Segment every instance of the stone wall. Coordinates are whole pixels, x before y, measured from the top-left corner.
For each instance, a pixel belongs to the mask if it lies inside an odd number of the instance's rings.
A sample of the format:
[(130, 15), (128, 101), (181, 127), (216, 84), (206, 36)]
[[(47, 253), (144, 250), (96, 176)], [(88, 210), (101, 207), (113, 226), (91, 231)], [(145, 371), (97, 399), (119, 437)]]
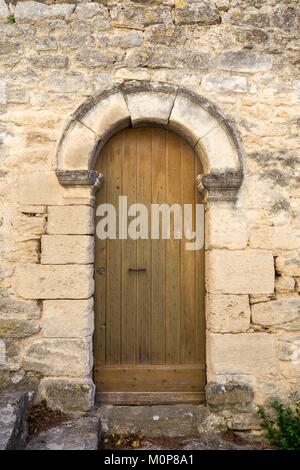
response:
[(75, 408), (88, 409), (93, 399), (91, 338), (93, 329), (93, 214), (91, 189), (86, 187), (62, 188), (56, 177), (56, 149), (69, 115), (92, 95), (108, 87), (130, 80), (158, 81), (183, 86), (207, 98), (223, 110), (238, 130), (244, 149), (244, 180), (236, 202), (210, 202), (206, 210), (207, 329), (208, 401), (213, 410), (234, 410), (238, 401), (246, 405), (237, 411), (248, 412), (255, 405), (275, 396), (290, 400), (299, 395), (300, 373), (300, 156), (299, 7), (297, 0), (236, 0), (200, 1), (194, 0), (67, 2), (7, 2), (0, 0), (0, 311), (0, 379), (2, 387), (14, 387), (28, 384), (35, 385), (53, 406), (65, 406), (71, 401)]

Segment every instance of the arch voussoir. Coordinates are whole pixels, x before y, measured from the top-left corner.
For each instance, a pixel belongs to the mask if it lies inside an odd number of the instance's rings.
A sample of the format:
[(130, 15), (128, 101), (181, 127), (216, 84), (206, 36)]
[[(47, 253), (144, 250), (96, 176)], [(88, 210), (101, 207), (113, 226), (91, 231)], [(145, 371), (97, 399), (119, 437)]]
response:
[[(94, 170), (95, 161), (100, 150), (111, 136), (130, 125), (134, 127), (153, 124), (164, 126), (184, 137), (196, 151), (203, 165), (205, 176), (213, 174), (215, 182), (218, 173), (220, 182), (218, 192), (214, 191), (215, 198), (220, 197), (224, 187), (224, 199), (234, 198), (243, 178), (243, 161), (242, 148), (237, 134), (231, 122), (224, 115), (221, 110), (205, 98), (183, 88), (163, 83), (131, 81), (113, 86), (86, 101), (73, 113), (68, 122), (59, 144), (57, 154), (57, 165), (56, 172), (61, 185), (81, 185), (88, 184), (90, 172)], [(198, 176), (198, 186), (201, 179), (203, 175)], [(203, 180), (203, 187), (208, 188)]]

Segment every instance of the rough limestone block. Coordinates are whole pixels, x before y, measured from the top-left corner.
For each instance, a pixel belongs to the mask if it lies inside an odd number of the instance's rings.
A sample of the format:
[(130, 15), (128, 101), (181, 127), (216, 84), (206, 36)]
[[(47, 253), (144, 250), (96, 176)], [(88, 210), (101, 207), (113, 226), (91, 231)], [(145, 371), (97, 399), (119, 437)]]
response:
[(27, 264), (21, 264), (16, 267), (14, 283), (16, 294), (26, 299), (83, 299), (91, 297), (94, 291), (93, 268), (91, 265), (51, 265)]
[(175, 100), (169, 122), (169, 126), (187, 138), (192, 146), (196, 144), (198, 140), (212, 130), (216, 125), (215, 119), (204, 109), (184, 96), (178, 95)]
[(207, 329), (212, 331), (221, 333), (232, 332), (232, 333), (239, 332), (244, 332), (250, 327), (250, 310), (249, 299), (247, 295), (219, 295), (207, 294), (206, 299), (206, 321)]
[(280, 255), (276, 258), (276, 271), (281, 274), (293, 276), (300, 276), (300, 250), (295, 250), (293, 251), (287, 252)]
[(228, 71), (248, 73), (267, 72), (271, 70), (273, 65), (273, 61), (272, 56), (259, 54), (252, 52), (240, 50), (241, 51), (228, 51), (223, 53), (218, 56), (216, 63), (216, 67), (222, 70)]
[(0, 21), (6, 22), (9, 15), (9, 10), (7, 5), (5, 1), (4, 0), (0, 0)]
[(257, 333), (223, 334), (219, 334), (208, 332), (207, 337), (207, 354), (208, 368), (211, 373), (216, 375), (229, 374), (250, 374), (257, 376), (274, 373), (276, 372), (276, 359), (275, 338), (270, 334), (261, 332)]
[(12, 315), (4, 317), (1, 313), (0, 322), (0, 337), (5, 338), (24, 338), (36, 334), (40, 331), (40, 326), (36, 323), (29, 320), (25, 320), (21, 318), (14, 318)]
[(92, 199), (92, 192), (91, 187), (81, 186), (65, 188), (61, 186), (55, 173), (39, 172), (31, 172), (27, 174), (23, 174), (18, 178), (17, 199), (17, 203), (24, 205), (73, 205), (89, 205)]
[(241, 211), (232, 207), (218, 207), (211, 204), (208, 211), (206, 213), (206, 222), (205, 226), (206, 230), (206, 236), (205, 241), (206, 245), (206, 249), (217, 248), (242, 249), (246, 247), (248, 238), (247, 229), (247, 222)]
[(293, 292), (295, 288), (295, 282), (294, 278), (290, 276), (283, 275), (281, 276), (277, 276), (275, 280), (275, 288), (276, 292), (280, 293)]
[(296, 249), (300, 247), (300, 232), (298, 229), (297, 233), (292, 227), (285, 226), (260, 226), (256, 227), (250, 232), (249, 243), (250, 247), (255, 248), (275, 250), (278, 249), (287, 250), (291, 250)]
[(85, 451), (98, 450), (100, 438), (101, 426), (101, 422), (99, 418), (94, 416), (83, 416), (69, 421), (40, 433), (31, 440), (25, 450), (42, 450), (47, 451), (56, 450), (72, 451), (83, 450)]
[(112, 25), (117, 27), (137, 29), (144, 30), (145, 27), (154, 24), (172, 24), (172, 19), (171, 8), (160, 5), (154, 5), (153, 7), (149, 5), (145, 9), (145, 5), (129, 4), (123, 4), (120, 2), (116, 2), (116, 4), (110, 8), (110, 13), (112, 20)]
[(0, 310), (2, 315), (15, 315), (16, 318), (23, 316), (27, 319), (40, 319), (40, 307), (37, 302), (33, 301), (28, 301), (21, 299), (9, 296), (0, 297)]
[(49, 408), (55, 410), (59, 410), (64, 412), (83, 411), (89, 411), (92, 407), (94, 403), (94, 399), (95, 387), (91, 379), (82, 379), (84, 380), (67, 378), (43, 378), (40, 383), (40, 392), (41, 396), (46, 402)]
[(274, 290), (274, 266), (272, 253), (267, 251), (251, 250), (239, 250), (235, 251), (221, 250), (213, 250), (207, 253), (206, 268), (206, 284), (208, 293), (233, 294), (259, 294), (272, 293)]
[(42, 19), (51, 18), (49, 19), (60, 18), (64, 18), (70, 15), (75, 9), (75, 5), (65, 3), (65, 4), (46, 5), (35, 1), (18, 2), (14, 11), (14, 15), (17, 21), (28, 22), (37, 22)]
[(237, 412), (248, 412), (252, 410), (253, 394), (252, 388), (247, 384), (237, 383), (233, 382), (225, 384), (221, 384), (213, 382), (209, 382), (206, 387), (206, 401), (209, 407), (212, 412), (228, 411), (236, 413)]
[(94, 234), (94, 212), (92, 206), (53, 206), (48, 208), (48, 217), (47, 234), (68, 234), (72, 235), (87, 234)]
[(59, 338), (55, 339), (45, 338), (37, 338), (27, 345), (24, 351), (23, 360), (23, 367), (27, 370), (32, 370), (50, 376), (55, 376), (78, 377), (84, 378), (90, 373), (92, 366), (92, 343), (91, 338), (85, 339), (69, 339)]
[(218, 75), (211, 73), (212, 74), (205, 75), (202, 80), (201, 84), (206, 91), (214, 91), (221, 92), (223, 91), (228, 92), (243, 93), (247, 92), (248, 88), (247, 78), (240, 76), (230, 76), (230, 77), (222, 75)]
[(46, 220), (44, 216), (34, 216), (32, 217), (27, 215), (19, 214), (14, 221), (13, 219), (13, 226), (15, 230), (15, 240), (19, 242), (36, 239), (40, 240), (41, 235), (45, 233), (46, 225)]
[(77, 121), (72, 121), (65, 133), (64, 138), (59, 148), (58, 153), (59, 168), (65, 170), (80, 170), (90, 168), (90, 163), (93, 157), (99, 138), (97, 134), (94, 131)]
[(32, 403), (34, 396), (34, 392), (30, 391), (14, 391), (10, 390), (5, 392), (1, 391), (0, 398), (0, 450), (22, 450), (26, 441), (27, 435), (27, 425), (26, 420), (29, 408)]
[[(4, 81), (0, 80), (0, 105), (3, 105), (7, 103), (6, 87), (6, 83)], [(0, 22), (1, 20), (1, 2), (0, 4)]]
[(93, 333), (94, 322), (93, 313), (93, 299), (92, 298), (85, 300), (47, 300), (43, 302), (43, 312), (41, 324), (41, 334), (45, 337), (70, 337), (79, 338), (87, 336)]
[(18, 183), (18, 203), (24, 205), (35, 205), (62, 204), (64, 201), (64, 188), (60, 185), (54, 172), (50, 173), (38, 172), (32, 172), (29, 174), (19, 176)]
[(208, 0), (204, 0), (196, 1), (189, 2), (180, 0), (175, 0), (175, 23), (179, 25), (192, 25), (190, 24), (209, 25), (218, 24), (221, 22), (221, 18), (217, 8), (214, 3)]
[(176, 95), (172, 95), (160, 92), (137, 92), (135, 93), (130, 93), (126, 95), (126, 99), (131, 118), (132, 125), (136, 126), (149, 123), (150, 125), (154, 123), (158, 124), (167, 125), (174, 101)]
[(196, 151), (203, 155), (204, 161), (207, 159), (204, 165), (206, 168), (206, 172), (214, 170), (221, 171), (234, 170), (239, 167), (239, 159), (235, 148), (224, 128), (220, 125), (211, 130), (205, 135), (201, 137), (196, 147)]
[(251, 309), (252, 313), (252, 322), (264, 326), (279, 325), (288, 322), (299, 319), (300, 321), (300, 297), (294, 297), (290, 298), (285, 298), (268, 302), (264, 302), (252, 305)]
[(79, 118), (82, 123), (90, 129), (102, 139), (109, 135), (110, 133), (114, 133), (130, 125), (130, 117), (124, 96), (120, 91), (119, 93), (114, 93), (103, 99), (97, 103), (81, 118)]
[(94, 237), (87, 235), (43, 235), (41, 241), (41, 264), (88, 264), (93, 263), (94, 257)]

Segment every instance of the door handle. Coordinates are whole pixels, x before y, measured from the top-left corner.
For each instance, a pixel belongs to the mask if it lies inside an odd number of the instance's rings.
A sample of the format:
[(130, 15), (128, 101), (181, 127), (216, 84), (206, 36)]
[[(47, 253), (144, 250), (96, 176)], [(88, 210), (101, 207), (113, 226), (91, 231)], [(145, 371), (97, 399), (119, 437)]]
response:
[(129, 268), (129, 272), (145, 272), (146, 270), (146, 268)]

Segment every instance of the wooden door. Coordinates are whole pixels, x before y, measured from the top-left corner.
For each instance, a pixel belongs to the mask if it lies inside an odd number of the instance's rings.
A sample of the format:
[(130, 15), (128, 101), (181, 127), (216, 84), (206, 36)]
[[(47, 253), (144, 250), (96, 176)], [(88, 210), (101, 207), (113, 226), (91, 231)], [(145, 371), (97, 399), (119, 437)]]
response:
[[(142, 239), (134, 240), (100, 240), (96, 237), (95, 244), (95, 318), (94, 351), (94, 376), (98, 401), (123, 404), (203, 402), (205, 382), (205, 325), (204, 302), (204, 250), (190, 251), (185, 250), (185, 240)], [(146, 127), (137, 129), (128, 128), (111, 138), (98, 157), (96, 170), (104, 174), (104, 186), (98, 191), (96, 206), (106, 202), (118, 206), (119, 195), (128, 196), (128, 207), (135, 202), (142, 203), (149, 207), (151, 203), (167, 203), (194, 204), (202, 202), (196, 188), (195, 177), (202, 172), (199, 160), (189, 145), (177, 135), (158, 127)], [(137, 268), (143, 271), (132, 271)]]

